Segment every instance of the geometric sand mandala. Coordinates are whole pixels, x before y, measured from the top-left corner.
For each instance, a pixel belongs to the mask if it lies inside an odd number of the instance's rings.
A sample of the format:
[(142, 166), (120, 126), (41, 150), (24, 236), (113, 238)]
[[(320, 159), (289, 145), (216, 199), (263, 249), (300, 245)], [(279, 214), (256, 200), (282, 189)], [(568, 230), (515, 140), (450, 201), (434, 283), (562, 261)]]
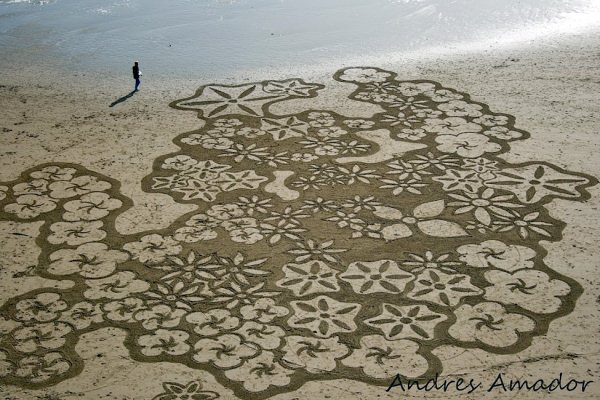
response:
[[(133, 205), (121, 192), (117, 181), (77, 165), (62, 163), (43, 164), (24, 172), (18, 180), (0, 184), (0, 220), (28, 222), (44, 221), (36, 242), (42, 251), (34, 273), (44, 278), (74, 282), (70, 289), (39, 289), (11, 299), (0, 308), (0, 383), (36, 388), (49, 386), (79, 374), (84, 366), (74, 348), (80, 335), (104, 327), (117, 327), (127, 331), (126, 345), (133, 359), (145, 362), (168, 361), (207, 371), (242, 399), (260, 399), (295, 390), (307, 381), (347, 378), (385, 387), (396, 374), (422, 380), (444, 370), (444, 365), (432, 352), (443, 344), (509, 355), (528, 347), (533, 337), (545, 334), (551, 321), (572, 311), (582, 290), (578, 283), (543, 264), (546, 253), (539, 241), (560, 241), (564, 223), (550, 217), (544, 205), (556, 198), (581, 201), (590, 197), (585, 189), (597, 183), (597, 179), (540, 161), (511, 164), (498, 157), (509, 150), (509, 142), (528, 138), (527, 132), (514, 128), (514, 117), (491, 112), (486, 105), (471, 101), (468, 96), (431, 81), (397, 81), (396, 74), (376, 68), (349, 68), (336, 72), (334, 80), (357, 86), (350, 99), (376, 104), (386, 110), (367, 119), (344, 116), (329, 111), (309, 110), (291, 115), (273, 115), (269, 105), (289, 99), (315, 97), (323, 86), (294, 79), (229, 86), (215, 84), (201, 87), (194, 96), (171, 104), (176, 109), (197, 111), (203, 127), (175, 138), (180, 151), (155, 159), (153, 173), (142, 181), (144, 191), (170, 195), (178, 202), (198, 205), (198, 209), (181, 217), (168, 228), (124, 236), (115, 229), (115, 218)], [(198, 398), (213, 399), (220, 395), (192, 385), (165, 384), (166, 390), (195, 392)]]

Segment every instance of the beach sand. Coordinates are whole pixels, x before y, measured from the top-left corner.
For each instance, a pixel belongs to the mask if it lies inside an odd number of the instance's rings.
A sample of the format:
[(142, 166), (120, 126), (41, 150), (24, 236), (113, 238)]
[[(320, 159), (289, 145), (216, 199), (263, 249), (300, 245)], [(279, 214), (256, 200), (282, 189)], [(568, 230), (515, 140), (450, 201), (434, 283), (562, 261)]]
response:
[[(50, 66), (5, 64), (0, 76), (1, 137), (0, 182), (17, 179), (22, 171), (46, 162), (74, 163), (120, 182), (120, 193), (131, 199), (134, 205), (115, 219), (115, 228), (123, 235), (168, 228), (175, 220), (199, 207), (193, 204), (182, 204), (169, 195), (144, 191), (140, 182), (152, 172), (154, 159), (179, 150), (173, 139), (180, 134), (200, 128), (203, 122), (193, 113), (169, 108), (169, 102), (191, 96), (198, 87), (211, 83), (231, 85), (273, 79), (299, 78), (326, 86), (317, 97), (292, 100), (273, 105), (273, 113), (297, 113), (307, 109), (327, 110), (355, 118), (369, 118), (380, 109), (375, 105), (348, 99), (354, 87), (332, 79), (337, 68), (244, 71), (223, 76), (143, 77), (142, 90), (114, 107), (108, 106), (128, 93), (133, 83), (130, 77), (98, 72), (67, 72)], [(564, 169), (599, 177), (600, 123), (600, 33), (587, 33), (535, 41), (520, 47), (471, 52), (373, 65), (396, 73), (401, 80), (430, 80), (471, 95), (471, 100), (487, 104), (492, 111), (515, 116), (515, 126), (530, 133), (531, 138), (511, 143), (509, 151), (499, 157), (510, 163), (545, 161)], [(553, 270), (578, 282), (583, 290), (572, 312), (551, 322), (547, 333), (536, 337), (521, 351), (505, 354), (452, 345), (436, 347), (434, 354), (444, 363), (443, 375), (491, 383), (499, 372), (511, 378), (551, 380), (560, 373), (571, 379), (600, 381), (600, 320), (599, 225), (600, 188), (596, 186), (588, 188), (591, 199), (581, 202), (556, 199), (545, 206), (552, 217), (566, 223), (561, 241), (540, 243), (549, 252), (543, 261)], [(0, 385), (0, 395), (7, 399), (150, 399), (165, 392), (164, 382), (174, 382), (183, 385), (195, 380), (202, 382), (203, 390), (217, 393), (224, 399), (236, 399), (230, 387), (218, 382), (211, 373), (173, 362), (134, 362), (123, 342), (127, 333), (121, 329), (108, 327), (81, 335), (75, 349), (83, 361), (81, 373), (47, 388), (29, 389), (11, 385)], [(36, 264), (40, 250), (35, 242), (41, 222), (30, 223), (4, 221), (0, 223), (0, 279), (2, 303), (38, 288), (69, 287), (69, 281), (55, 281), (35, 276), (28, 268)], [(272, 399), (368, 399), (425, 398), (542, 398), (540, 393), (464, 393), (414, 392), (404, 395), (397, 388), (386, 394), (384, 386), (371, 386), (356, 379), (327, 379), (325, 371), (316, 381), (309, 380), (296, 390), (275, 395)], [(600, 382), (595, 382), (585, 391), (560, 394), (561, 398), (600, 398)]]

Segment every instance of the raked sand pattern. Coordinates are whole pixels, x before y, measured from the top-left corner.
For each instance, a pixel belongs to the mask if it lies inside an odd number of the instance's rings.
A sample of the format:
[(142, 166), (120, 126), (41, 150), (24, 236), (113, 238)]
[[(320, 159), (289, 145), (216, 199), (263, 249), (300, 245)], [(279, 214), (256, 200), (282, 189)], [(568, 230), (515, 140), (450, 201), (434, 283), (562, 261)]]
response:
[[(120, 182), (71, 163), (44, 164), (23, 172), (17, 181), (0, 183), (0, 219), (21, 222), (44, 221), (36, 242), (42, 250), (34, 273), (47, 279), (73, 281), (71, 289), (39, 289), (9, 300), (0, 310), (0, 383), (33, 388), (47, 387), (80, 374), (83, 365), (74, 348), (81, 334), (111, 325), (129, 332), (125, 343), (133, 359), (144, 362), (171, 361), (209, 372), (242, 399), (262, 399), (298, 388), (307, 381), (345, 378), (386, 386), (397, 372), (407, 378), (426, 378), (442, 372), (445, 365), (431, 353), (442, 344), (506, 354), (526, 349), (534, 336), (544, 335), (551, 321), (572, 311), (582, 290), (577, 282), (548, 268), (539, 241), (560, 241), (564, 223), (549, 216), (544, 204), (558, 198), (581, 202), (589, 197), (585, 189), (598, 182), (594, 177), (564, 170), (542, 160), (512, 165), (498, 157), (510, 150), (509, 142), (528, 138), (527, 133), (514, 127), (514, 117), (491, 112), (486, 105), (471, 101), (467, 95), (429, 81), (401, 81), (394, 73), (374, 68), (349, 68), (336, 72), (334, 79), (357, 87), (350, 98), (379, 105), (386, 111), (367, 119), (344, 116), (329, 111), (308, 110), (292, 115), (273, 115), (269, 106), (276, 102), (316, 96), (323, 86), (294, 79), (229, 86), (215, 84), (201, 87), (193, 97), (172, 103), (173, 108), (197, 111), (202, 128), (176, 137), (180, 151), (156, 159), (152, 174), (141, 182), (145, 191), (168, 194), (178, 202), (196, 204), (199, 209), (180, 218), (167, 229), (124, 236), (115, 229), (115, 218), (133, 205), (119, 191)], [(220, 396), (193, 383), (165, 383), (161, 400), (185, 391), (205, 400)]]

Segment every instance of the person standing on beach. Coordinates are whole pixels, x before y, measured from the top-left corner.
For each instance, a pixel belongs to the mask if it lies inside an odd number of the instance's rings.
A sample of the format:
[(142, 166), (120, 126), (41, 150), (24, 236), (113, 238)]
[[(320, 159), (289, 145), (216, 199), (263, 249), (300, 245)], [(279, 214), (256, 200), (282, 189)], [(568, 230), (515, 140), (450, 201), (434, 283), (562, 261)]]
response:
[(135, 87), (134, 91), (138, 91), (139, 86), (141, 82), (140, 81), (140, 76), (142, 76), (142, 74), (139, 68), (138, 61), (135, 61), (133, 66), (132, 69), (133, 73), (133, 77), (135, 80)]

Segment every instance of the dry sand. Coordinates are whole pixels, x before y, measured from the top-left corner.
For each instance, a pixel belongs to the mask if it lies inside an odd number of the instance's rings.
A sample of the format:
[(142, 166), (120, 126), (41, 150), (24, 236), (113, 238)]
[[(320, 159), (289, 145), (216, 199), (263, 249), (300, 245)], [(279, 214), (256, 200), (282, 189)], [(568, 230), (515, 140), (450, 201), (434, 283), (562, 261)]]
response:
[[(8, 66), (0, 74), (0, 137), (0, 182), (16, 179), (23, 170), (45, 162), (72, 162), (121, 182), (121, 193), (132, 199), (134, 206), (116, 219), (116, 227), (123, 234), (165, 228), (179, 217), (193, 210), (195, 206), (176, 203), (169, 195), (142, 192), (140, 181), (151, 172), (154, 158), (179, 150), (172, 141), (177, 135), (200, 127), (200, 121), (193, 113), (178, 111), (167, 106), (172, 101), (190, 96), (198, 86), (212, 82), (211, 77), (199, 76), (187, 79), (173, 77), (145, 78), (140, 93), (111, 108), (111, 103), (128, 92), (132, 82), (128, 76), (122, 77), (66, 73), (48, 68)], [(501, 157), (510, 162), (547, 161), (565, 169), (600, 177), (599, 149), (600, 34), (590, 34), (535, 43), (525, 48), (472, 54), (377, 66), (396, 72), (401, 79), (428, 79), (469, 94), (473, 100), (487, 104), (492, 111), (515, 115), (516, 126), (532, 134), (529, 139), (511, 144), (511, 150)], [(599, 224), (600, 187), (589, 188), (591, 199), (582, 203), (556, 200), (546, 206), (553, 217), (567, 223), (562, 240), (554, 243), (541, 242), (549, 252), (544, 262), (554, 270), (579, 282), (584, 289), (573, 312), (552, 322), (547, 334), (534, 338), (531, 346), (515, 354), (500, 355), (457, 347), (442, 347), (435, 351), (444, 362), (444, 375), (464, 376), (490, 383), (499, 371), (516, 378), (538, 377), (550, 380), (562, 372), (565, 376), (597, 381), (584, 393), (560, 393), (559, 398), (600, 399), (600, 321)], [(3, 384), (0, 395), (7, 399), (149, 399), (164, 392), (162, 382), (188, 383), (193, 380), (201, 381), (205, 390), (217, 392), (224, 399), (235, 399), (231, 391), (221, 385), (207, 372), (168, 362), (146, 363), (132, 361), (123, 343), (125, 332), (114, 327), (84, 334), (75, 348), (85, 362), (83, 370), (79, 375), (46, 389), (30, 390)], [(40, 223), (18, 223), (0, 222), (0, 276), (2, 301), (37, 288), (54, 286), (52, 281), (24, 274), (36, 261), (39, 251), (34, 241)], [(330, 110), (341, 114), (367, 118), (378, 111), (378, 107), (348, 99), (353, 87), (331, 80), (334, 70), (318, 71), (293, 70), (246, 73), (217, 82), (228, 84), (297, 77), (327, 86), (316, 98), (289, 101), (273, 107), (274, 112), (298, 112), (307, 108)], [(317, 399), (482, 398), (484, 394), (441, 393), (402, 395), (356, 381), (340, 380), (308, 382), (294, 392), (277, 395), (273, 399)], [(488, 398), (543, 398), (542, 394), (520, 393), (490, 394)]]

